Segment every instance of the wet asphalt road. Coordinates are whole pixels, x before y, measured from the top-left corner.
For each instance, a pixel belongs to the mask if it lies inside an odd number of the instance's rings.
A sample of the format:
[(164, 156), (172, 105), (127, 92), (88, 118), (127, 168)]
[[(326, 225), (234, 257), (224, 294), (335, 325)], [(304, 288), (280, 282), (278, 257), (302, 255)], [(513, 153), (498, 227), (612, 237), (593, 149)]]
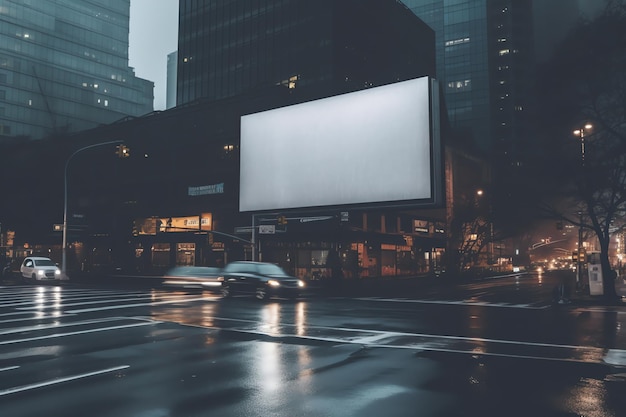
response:
[(1, 417), (79, 416), (179, 417), (198, 416), (365, 416), (565, 416), (626, 416), (626, 337), (622, 325), (626, 317), (626, 307), (591, 305), (551, 305), (550, 294), (555, 282), (551, 276), (527, 275), (443, 288), (423, 288), (417, 292), (389, 297), (307, 297), (296, 301), (272, 300), (265, 302), (244, 298), (226, 300), (213, 293), (172, 289), (66, 284), (61, 286), (9, 284), (0, 287), (0, 413)]

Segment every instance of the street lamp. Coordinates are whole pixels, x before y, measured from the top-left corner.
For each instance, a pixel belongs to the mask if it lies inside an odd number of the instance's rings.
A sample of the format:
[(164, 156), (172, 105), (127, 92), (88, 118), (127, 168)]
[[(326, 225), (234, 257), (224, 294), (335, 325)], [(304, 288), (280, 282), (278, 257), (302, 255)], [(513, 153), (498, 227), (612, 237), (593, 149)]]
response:
[(75, 155), (85, 150), (92, 148), (123, 142), (120, 140), (94, 144), (80, 148), (72, 153), (66, 161), (64, 172), (64, 203), (62, 248), (62, 266), (61, 264), (62, 279), (67, 279), (67, 267), (66, 263), (67, 257), (67, 224), (68, 202), (68, 198), (67, 175), (69, 163)]
[[(579, 214), (579, 224), (578, 245), (577, 268), (577, 273), (576, 280), (577, 288), (580, 288), (582, 281), (582, 251), (583, 229), (583, 212), (581, 207)], [(584, 168), (585, 164), (585, 132), (590, 130), (594, 127), (588, 123), (582, 127), (573, 131), (574, 135), (580, 138), (581, 146), (581, 164)]]
[(592, 129), (593, 127), (591, 124), (587, 123), (582, 127), (573, 131), (574, 135), (579, 137), (581, 142), (581, 160), (583, 167), (584, 165), (585, 153), (585, 132)]

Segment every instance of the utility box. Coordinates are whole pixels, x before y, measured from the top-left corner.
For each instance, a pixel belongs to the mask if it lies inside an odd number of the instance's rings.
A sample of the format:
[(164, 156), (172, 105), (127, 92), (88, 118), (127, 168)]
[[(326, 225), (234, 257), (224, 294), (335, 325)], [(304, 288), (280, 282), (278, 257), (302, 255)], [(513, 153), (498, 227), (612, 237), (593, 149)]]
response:
[(588, 271), (589, 287), (590, 295), (603, 295), (603, 281), (602, 268), (600, 258), (600, 252), (590, 252), (588, 258)]

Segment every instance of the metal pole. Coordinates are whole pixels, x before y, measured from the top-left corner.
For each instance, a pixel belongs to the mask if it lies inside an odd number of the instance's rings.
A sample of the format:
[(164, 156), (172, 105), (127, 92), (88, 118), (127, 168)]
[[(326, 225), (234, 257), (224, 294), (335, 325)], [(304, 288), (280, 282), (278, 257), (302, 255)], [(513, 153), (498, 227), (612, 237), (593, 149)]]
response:
[(252, 252), (251, 257), (252, 257), (252, 261), (256, 261), (256, 254), (255, 256), (256, 248), (255, 231), (256, 227), (255, 222), (256, 215), (252, 213), (252, 221), (251, 219), (252, 225), (252, 233), (251, 242), (252, 246), (251, 248)]
[(68, 198), (67, 175), (69, 163), (74, 156), (80, 152), (91, 148), (124, 142), (120, 140), (113, 141), (86, 146), (77, 150), (73, 153), (70, 156), (66, 161), (64, 171), (64, 206), (62, 240), (62, 266), (61, 264), (62, 279), (68, 279), (66, 274), (67, 270), (67, 228), (68, 224), (67, 220), (68, 214)]
[(582, 207), (580, 211), (579, 223), (578, 246), (577, 270), (576, 284), (576, 288), (579, 289), (582, 287), (582, 263), (581, 259), (582, 255), (582, 246), (583, 232), (583, 228), (582, 224), (583, 218)]

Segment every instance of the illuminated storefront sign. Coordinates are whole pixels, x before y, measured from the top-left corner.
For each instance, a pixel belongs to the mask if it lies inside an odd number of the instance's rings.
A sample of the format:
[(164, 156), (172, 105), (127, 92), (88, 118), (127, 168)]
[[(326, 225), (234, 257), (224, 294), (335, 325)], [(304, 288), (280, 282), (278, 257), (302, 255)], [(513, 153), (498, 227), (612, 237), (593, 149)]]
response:
[(176, 217), (158, 218), (157, 217), (136, 219), (134, 222), (134, 235), (154, 235), (157, 233), (201, 231), (208, 231), (212, 230), (212, 213), (204, 213), (199, 216)]

